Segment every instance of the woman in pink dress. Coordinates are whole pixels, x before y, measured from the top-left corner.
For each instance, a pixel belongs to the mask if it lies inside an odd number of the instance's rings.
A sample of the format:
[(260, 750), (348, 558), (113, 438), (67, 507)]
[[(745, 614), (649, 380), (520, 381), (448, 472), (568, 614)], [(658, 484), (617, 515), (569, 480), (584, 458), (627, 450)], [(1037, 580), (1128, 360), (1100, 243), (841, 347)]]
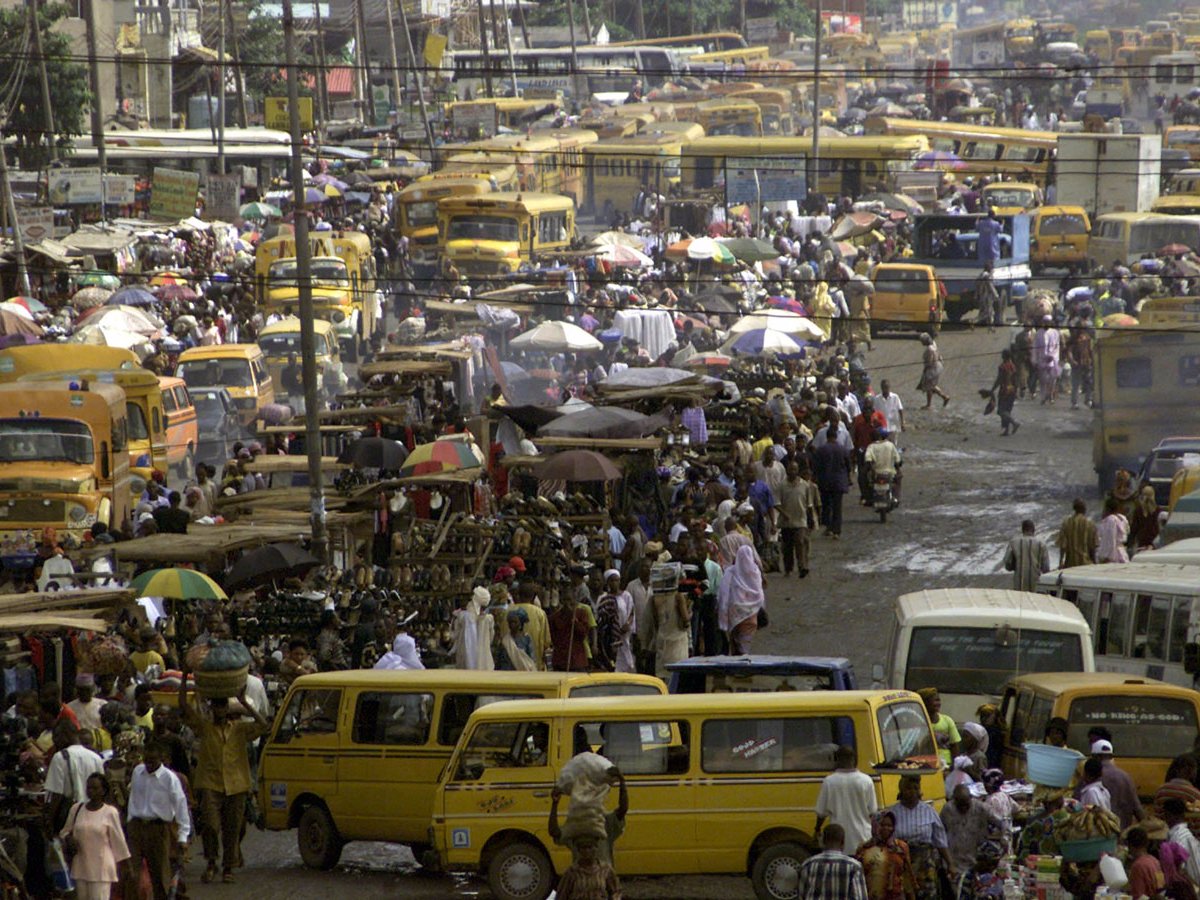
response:
[(123, 831), (119, 810), (108, 802), (109, 788), (107, 779), (102, 774), (92, 774), (86, 781), (87, 802), (75, 804), (61, 833), (63, 838), (74, 845), (75, 854), (71, 864), (71, 873), (76, 883), (76, 900), (108, 900), (114, 884), (118, 881), (118, 865), (130, 857)]

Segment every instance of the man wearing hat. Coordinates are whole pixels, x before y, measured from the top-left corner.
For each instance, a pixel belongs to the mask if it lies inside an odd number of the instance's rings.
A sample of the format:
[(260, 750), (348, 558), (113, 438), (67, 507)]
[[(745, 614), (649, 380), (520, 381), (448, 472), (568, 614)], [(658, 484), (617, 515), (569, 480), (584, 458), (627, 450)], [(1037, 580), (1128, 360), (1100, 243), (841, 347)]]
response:
[(75, 678), (75, 699), (66, 704), (67, 708), (73, 712), (82, 729), (95, 730), (102, 728), (100, 712), (106, 703), (95, 696), (95, 678), (93, 674), (81, 672)]
[(1113, 813), (1119, 817), (1122, 829), (1145, 820), (1146, 814), (1139, 800), (1135, 783), (1128, 773), (1116, 766), (1113, 760), (1114, 749), (1111, 740), (1106, 738), (1098, 738), (1092, 742), (1090, 749), (1092, 756), (1100, 761), (1102, 766), (1101, 782), (1110, 794)]

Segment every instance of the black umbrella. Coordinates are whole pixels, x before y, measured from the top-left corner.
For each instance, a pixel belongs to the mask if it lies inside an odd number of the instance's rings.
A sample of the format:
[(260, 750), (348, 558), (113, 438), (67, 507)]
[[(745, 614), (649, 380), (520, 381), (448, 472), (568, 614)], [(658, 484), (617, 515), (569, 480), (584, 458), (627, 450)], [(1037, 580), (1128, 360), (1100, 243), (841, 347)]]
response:
[(259, 583), (278, 577), (301, 575), (319, 564), (319, 560), (296, 543), (272, 543), (245, 552), (232, 568), (224, 580), (224, 587), (231, 589), (248, 584)]
[(352, 464), (364, 468), (387, 469), (392, 470), (399, 469), (407, 458), (408, 452), (398, 441), (379, 437), (365, 437), (348, 444), (339, 455), (338, 462), (345, 464)]
[(528, 433), (536, 433), (537, 429), (564, 415), (554, 407), (548, 407), (533, 405), (520, 405), (518, 406), (493, 406), (490, 411), (495, 417), (506, 416)]

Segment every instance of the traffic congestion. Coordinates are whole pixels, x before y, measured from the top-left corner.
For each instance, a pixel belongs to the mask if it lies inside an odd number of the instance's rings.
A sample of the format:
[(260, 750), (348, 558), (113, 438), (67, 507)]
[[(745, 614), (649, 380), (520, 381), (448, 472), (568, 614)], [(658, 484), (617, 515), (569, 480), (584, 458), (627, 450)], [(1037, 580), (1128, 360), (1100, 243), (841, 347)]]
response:
[(178, 39), (119, 9), (0, 11), (0, 32), (16, 50), (0, 88), (0, 548), (0, 881), (6, 898), (272, 898), (351, 889), (365, 898), (887, 900), (1193, 898), (1200, 884), (1200, 530), (1200, 172), (1200, 6), (1106, 0), (858, 3), (784, 11), (750, 1), (718, 10), (546, 4), (438, 5), (373, 9), (228, 4), (165, 12)]

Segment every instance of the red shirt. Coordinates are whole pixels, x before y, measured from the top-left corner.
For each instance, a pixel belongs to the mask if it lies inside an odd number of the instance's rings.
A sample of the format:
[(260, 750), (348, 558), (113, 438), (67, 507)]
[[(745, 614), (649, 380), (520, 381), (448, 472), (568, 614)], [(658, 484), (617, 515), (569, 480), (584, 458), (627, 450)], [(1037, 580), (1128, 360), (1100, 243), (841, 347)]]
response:
[(863, 413), (855, 417), (852, 427), (852, 438), (855, 449), (863, 450), (873, 442), (875, 432), (880, 429), (886, 429), (887, 425), (886, 419), (880, 412), (872, 410), (869, 420), (865, 418)]

